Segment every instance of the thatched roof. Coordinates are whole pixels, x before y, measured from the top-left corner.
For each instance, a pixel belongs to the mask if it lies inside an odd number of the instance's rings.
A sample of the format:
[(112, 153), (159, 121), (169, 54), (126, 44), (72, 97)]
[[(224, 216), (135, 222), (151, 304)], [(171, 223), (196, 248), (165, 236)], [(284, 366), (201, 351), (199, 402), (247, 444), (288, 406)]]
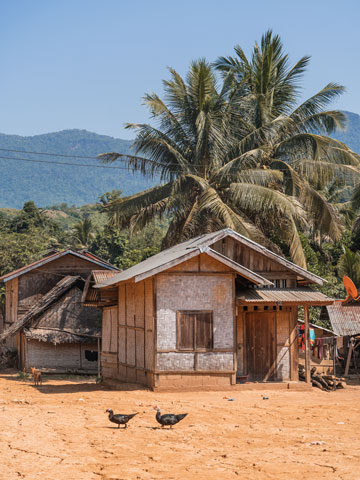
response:
[(33, 340), (41, 341), (54, 344), (75, 343), (96, 343), (98, 338), (101, 338), (100, 331), (98, 331), (96, 335), (94, 331), (88, 331), (88, 334), (82, 331), (81, 332), (77, 331), (63, 330), (48, 328), (31, 328), (27, 329), (24, 329), (24, 334), (26, 338)]
[(75, 284), (70, 290), (63, 295), (47, 310), (42, 314), (25, 329), (24, 333), (27, 338), (56, 344), (63, 343), (92, 343), (97, 342), (97, 338), (101, 337), (101, 311), (97, 309), (84, 307), (81, 302), (82, 290)]
[(4, 341), (8, 337), (14, 334), (26, 326), (32, 321), (40, 316), (44, 313), (80, 280), (80, 276), (67, 276), (63, 278), (48, 292), (34, 305), (30, 308), (28, 312), (17, 321), (15, 322), (0, 335), (0, 342)]

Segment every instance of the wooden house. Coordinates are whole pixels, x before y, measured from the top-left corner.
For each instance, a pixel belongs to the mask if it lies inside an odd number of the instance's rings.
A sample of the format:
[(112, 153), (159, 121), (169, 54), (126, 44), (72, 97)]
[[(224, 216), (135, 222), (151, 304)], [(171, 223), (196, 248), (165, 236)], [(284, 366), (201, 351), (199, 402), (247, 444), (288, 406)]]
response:
[[(230, 229), (201, 236), (164, 251), (92, 287), (99, 290), (99, 302), (109, 301), (103, 309), (102, 352), (102, 377), (144, 384), (154, 389), (161, 388), (172, 389), (208, 387), (225, 388), (245, 378), (251, 381), (272, 381), (289, 382), (298, 380), (297, 308), (304, 305), (308, 347), (308, 307), (326, 305), (333, 301), (321, 293), (311, 289), (308, 285), (322, 285), (324, 280)], [(310, 382), (309, 350), (307, 350), (307, 378)]]
[(98, 276), (98, 281), (120, 271), (107, 262), (87, 252), (79, 252), (68, 250), (63, 252), (56, 252), (31, 264), (0, 277), (0, 281), (5, 283), (6, 304), (4, 325), (0, 335), (0, 340), (18, 351), (18, 368), (29, 370), (32, 366), (46, 371), (67, 372), (97, 372), (98, 343), (101, 336), (101, 309), (88, 308), (82, 304), (82, 293), (88, 280), (93, 274), (93, 270), (107, 272)]

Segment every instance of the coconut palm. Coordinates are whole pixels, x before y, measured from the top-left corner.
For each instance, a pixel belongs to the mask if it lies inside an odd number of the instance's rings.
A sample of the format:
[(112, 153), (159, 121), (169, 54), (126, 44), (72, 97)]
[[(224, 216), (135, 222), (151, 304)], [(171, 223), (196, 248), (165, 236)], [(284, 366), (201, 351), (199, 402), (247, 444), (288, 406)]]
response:
[[(156, 216), (169, 215), (171, 222), (164, 240), (164, 248), (196, 235), (226, 227), (230, 227), (246, 236), (271, 247), (269, 235), (287, 244), (293, 260), (301, 266), (306, 264), (298, 232), (312, 226), (336, 239), (340, 231), (339, 222), (332, 207), (325, 199), (306, 179), (319, 184), (331, 180), (338, 165), (341, 171), (358, 165), (358, 158), (344, 144), (309, 132), (315, 127), (328, 131), (345, 123), (341, 112), (322, 112), (323, 106), (343, 91), (342, 87), (332, 84), (290, 113), (290, 105), (294, 103), (296, 88), (292, 86), (306, 64), (305, 59), (298, 67), (298, 74), (288, 74), (288, 94), (273, 94), (275, 108), (271, 109), (267, 100), (262, 121), (258, 121), (258, 97), (249, 91), (249, 87), (245, 80), (230, 69), (220, 84), (211, 65), (204, 60), (199, 60), (191, 64), (186, 81), (174, 70), (170, 69), (171, 79), (164, 82), (165, 97), (164, 101), (155, 94), (145, 95), (145, 103), (158, 123), (157, 127), (147, 124), (128, 124), (128, 128), (138, 131), (134, 142), (135, 156), (110, 153), (101, 155), (102, 161), (113, 161), (121, 157), (133, 170), (138, 170), (147, 175), (159, 175), (163, 184), (132, 196), (110, 202), (106, 206), (111, 223), (121, 227), (128, 226), (133, 232), (141, 229)], [(326, 163), (326, 175), (320, 167)]]
[(87, 248), (92, 240), (94, 239), (94, 227), (92, 222), (90, 218), (85, 218), (85, 219), (74, 225), (73, 235), (79, 246)]
[(340, 258), (337, 266), (338, 270), (338, 274), (341, 279), (345, 275), (351, 278), (357, 287), (360, 287), (360, 256), (359, 252), (353, 252), (348, 248), (344, 246), (344, 254)]

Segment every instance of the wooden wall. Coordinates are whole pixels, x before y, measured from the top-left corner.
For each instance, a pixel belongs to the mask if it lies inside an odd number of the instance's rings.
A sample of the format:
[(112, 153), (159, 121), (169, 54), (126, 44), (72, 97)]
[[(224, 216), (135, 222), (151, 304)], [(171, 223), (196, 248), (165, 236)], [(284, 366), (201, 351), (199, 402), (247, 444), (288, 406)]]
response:
[(97, 361), (88, 361), (85, 357), (85, 350), (97, 351), (97, 344), (77, 344), (67, 343), (54, 345), (50, 343), (29, 339), (25, 339), (22, 334), (23, 349), (22, 347), (22, 367), (29, 371), (31, 367), (38, 368), (42, 370), (60, 373), (82, 372), (96, 374), (97, 372)]
[(250, 248), (230, 237), (228, 237), (215, 243), (212, 248), (222, 254), (232, 259), (241, 265), (261, 275), (270, 280), (281, 279), (287, 279), (287, 287), (296, 287), (297, 283), (296, 281), (297, 275), (289, 270), (284, 266), (274, 260), (269, 258), (265, 255)]
[[(5, 285), (5, 314), (4, 329), (6, 329), (13, 323), (17, 320), (18, 312), (18, 278), (8, 281)], [(18, 348), (18, 344), (20, 336), (18, 335), (14, 335), (6, 339), (6, 345), (10, 347)]]
[[(248, 307), (247, 310), (239, 306), (237, 318), (237, 376), (244, 376), (250, 374), (247, 362), (247, 342), (249, 342), (246, 329), (246, 317), (249, 314), (256, 316), (257, 311), (259, 316), (266, 311), (267, 315), (271, 315), (273, 319), (274, 357), (274, 361), (268, 376), (267, 379), (282, 381), (291, 380), (298, 381), (298, 350), (297, 327), (297, 307), (278, 307), (268, 306), (265, 311), (264, 306), (252, 307)], [(263, 349), (260, 338), (257, 348)]]
[(154, 308), (153, 279), (148, 279), (138, 283), (128, 283), (118, 287), (118, 306), (103, 308), (102, 370), (104, 378), (114, 378), (124, 381), (144, 384), (151, 387), (153, 382), (154, 362)]

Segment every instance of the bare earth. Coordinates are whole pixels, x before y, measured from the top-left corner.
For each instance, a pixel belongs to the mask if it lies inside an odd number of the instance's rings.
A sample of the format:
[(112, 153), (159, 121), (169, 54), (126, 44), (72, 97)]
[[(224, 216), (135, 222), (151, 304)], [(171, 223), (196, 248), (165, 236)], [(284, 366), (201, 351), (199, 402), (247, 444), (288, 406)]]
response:
[[(35, 388), (30, 381), (19, 380), (15, 374), (2, 374), (0, 378), (0, 478), (8, 480), (17, 479), (71, 480), (114, 479), (243, 479), (320, 479), (360, 479), (360, 387), (351, 386), (341, 391), (326, 393), (315, 389), (311, 392), (287, 391), (250, 391), (178, 393), (154, 393), (127, 385), (128, 390), (109, 390), (88, 380), (56, 380), (46, 377), (43, 387)], [(171, 430), (159, 429), (155, 419), (154, 405), (161, 405), (163, 413), (190, 413), (185, 419)], [(111, 407), (115, 413), (141, 413), (132, 420), (128, 430), (119, 430), (109, 422), (104, 411)], [(263, 400), (262, 395), (269, 396), (268, 400)], [(225, 397), (235, 398), (229, 402)]]

